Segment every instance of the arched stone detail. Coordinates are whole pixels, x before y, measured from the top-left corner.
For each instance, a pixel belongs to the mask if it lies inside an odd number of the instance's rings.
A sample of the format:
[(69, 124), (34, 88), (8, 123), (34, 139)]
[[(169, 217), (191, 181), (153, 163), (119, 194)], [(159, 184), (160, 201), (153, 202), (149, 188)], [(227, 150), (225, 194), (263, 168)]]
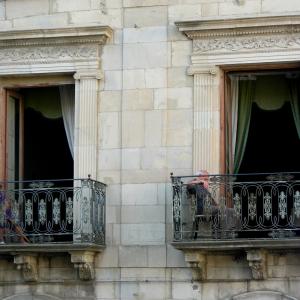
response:
[(252, 292), (249, 292), (240, 294), (232, 297), (230, 300), (258, 300), (256, 299), (263, 300), (298, 300), (297, 298), (291, 297), (284, 294), (280, 292), (274, 291), (256, 291)]
[(61, 300), (61, 298), (56, 297), (48, 295), (38, 295), (22, 294), (18, 294), (20, 295), (15, 295), (4, 298), (1, 298), (1, 300)]

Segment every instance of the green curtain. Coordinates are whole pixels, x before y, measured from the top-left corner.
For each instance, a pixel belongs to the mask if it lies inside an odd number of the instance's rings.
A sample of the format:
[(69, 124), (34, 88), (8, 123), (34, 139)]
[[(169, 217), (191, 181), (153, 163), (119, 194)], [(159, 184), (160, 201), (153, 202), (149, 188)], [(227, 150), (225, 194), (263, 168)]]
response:
[(255, 80), (241, 80), (239, 83), (239, 88), (238, 111), (237, 126), (236, 141), (234, 155), (234, 173), (238, 173), (244, 154), (247, 142), (249, 130), (251, 115), (252, 108), (252, 104), (255, 92)]
[(299, 140), (300, 138), (300, 112), (299, 93), (299, 80), (295, 79), (289, 79), (288, 82), (289, 82), (290, 94), (290, 98), (292, 111), (296, 128), (297, 130)]

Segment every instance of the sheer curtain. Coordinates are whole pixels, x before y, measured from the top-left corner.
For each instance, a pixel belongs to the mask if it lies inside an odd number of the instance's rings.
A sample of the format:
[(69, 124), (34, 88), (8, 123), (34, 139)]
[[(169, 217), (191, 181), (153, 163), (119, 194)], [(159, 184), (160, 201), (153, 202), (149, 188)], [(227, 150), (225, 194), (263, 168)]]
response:
[(298, 87), (299, 83), (299, 80), (295, 79), (292, 79), (288, 80), (289, 84), (290, 96), (291, 106), (295, 124), (297, 131), (299, 139), (300, 139), (300, 112), (299, 95), (299, 91)]
[(253, 97), (254, 99), (255, 85), (255, 80), (242, 80), (239, 82), (238, 101), (238, 106), (235, 112), (237, 115), (237, 119), (236, 134), (234, 152), (234, 167), (233, 169), (234, 173), (238, 173), (243, 158), (247, 142), (249, 130), (251, 116)]
[(75, 107), (75, 93), (74, 86), (72, 85), (64, 85), (66, 86), (61, 86), (59, 87), (61, 102), (62, 115), (63, 117), (64, 125), (67, 138), (70, 151), (73, 158), (74, 158), (74, 129)]

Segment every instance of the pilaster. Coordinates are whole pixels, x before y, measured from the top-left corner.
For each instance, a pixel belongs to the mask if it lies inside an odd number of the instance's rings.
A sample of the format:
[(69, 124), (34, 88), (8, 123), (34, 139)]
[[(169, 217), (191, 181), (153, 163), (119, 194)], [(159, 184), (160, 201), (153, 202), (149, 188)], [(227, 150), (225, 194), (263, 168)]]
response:
[(193, 169), (194, 173), (199, 170), (207, 170), (211, 173), (219, 173), (220, 147), (220, 101), (218, 91), (218, 68), (214, 66), (209, 66), (204, 68), (196, 68), (194, 67), (189, 69), (189, 74), (194, 76), (194, 118), (193, 153)]
[(89, 70), (87, 71), (79, 71), (74, 75), (75, 83), (75, 129), (74, 152), (75, 167), (74, 174), (75, 178), (85, 178), (89, 175), (95, 180), (97, 177), (97, 152), (98, 130), (97, 122), (98, 112), (99, 82), (102, 77), (102, 73), (96, 70)]

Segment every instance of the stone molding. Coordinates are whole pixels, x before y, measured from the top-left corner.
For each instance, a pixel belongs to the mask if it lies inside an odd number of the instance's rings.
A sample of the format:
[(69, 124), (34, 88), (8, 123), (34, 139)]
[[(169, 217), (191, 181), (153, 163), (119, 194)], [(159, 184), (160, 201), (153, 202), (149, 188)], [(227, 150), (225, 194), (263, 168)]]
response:
[(231, 297), (230, 300), (246, 300), (259, 299), (263, 298), (264, 299), (275, 300), (279, 299), (284, 300), (298, 300), (297, 298), (291, 297), (286, 295), (281, 292), (275, 291), (266, 290), (262, 290), (260, 291), (256, 291), (244, 293)]

